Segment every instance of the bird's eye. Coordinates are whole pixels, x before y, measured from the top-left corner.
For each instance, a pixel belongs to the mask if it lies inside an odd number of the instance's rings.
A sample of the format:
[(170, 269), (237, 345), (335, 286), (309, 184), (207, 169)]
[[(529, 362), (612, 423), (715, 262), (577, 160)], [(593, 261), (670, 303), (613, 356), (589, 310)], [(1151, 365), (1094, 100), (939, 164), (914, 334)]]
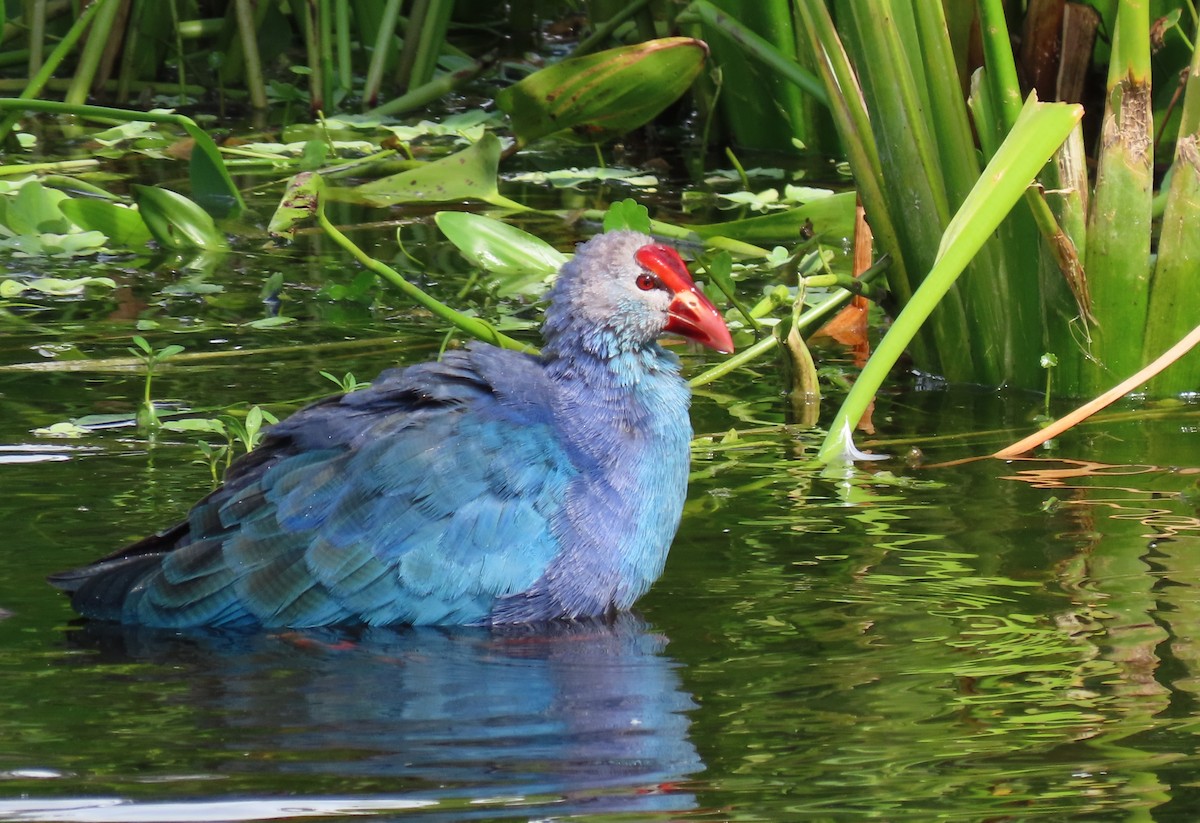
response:
[(639, 289), (646, 291), (652, 290), (658, 288), (664, 288), (664, 284), (659, 279), (653, 275), (648, 273), (643, 273), (637, 277), (636, 284)]

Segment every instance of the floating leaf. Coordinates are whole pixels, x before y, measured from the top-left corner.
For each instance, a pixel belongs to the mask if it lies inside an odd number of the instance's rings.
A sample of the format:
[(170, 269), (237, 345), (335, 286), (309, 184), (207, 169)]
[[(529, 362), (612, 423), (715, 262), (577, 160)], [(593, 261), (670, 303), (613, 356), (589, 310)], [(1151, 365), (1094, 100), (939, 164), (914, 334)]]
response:
[(795, 243), (810, 220), (817, 233), (827, 240), (849, 237), (853, 235), (855, 192), (845, 192), (812, 201), (801, 206), (778, 212), (729, 222), (688, 226), (702, 239), (717, 236), (729, 237), (751, 243), (774, 242)]
[(102, 287), (111, 289), (116, 288), (116, 282), (106, 277), (81, 277), (72, 279), (50, 278), (37, 278), (25, 284), (28, 289), (52, 296), (65, 296), (82, 294), (89, 287)]
[(134, 196), (146, 226), (157, 241), (165, 248), (178, 251), (196, 249), (215, 251), (227, 249), (227, 243), (224, 236), (217, 228), (211, 216), (198, 205), (182, 195), (164, 188), (135, 185), (133, 189)]
[(59, 208), (59, 204), (68, 198), (63, 192), (45, 187), (39, 181), (29, 181), (20, 187), (16, 196), (7, 209), (6, 224), (13, 233), (19, 235), (36, 235), (44, 233), (65, 234), (71, 229), (70, 224)]
[(683, 94), (699, 73), (708, 54), (708, 46), (702, 41), (684, 36), (654, 40), (565, 60), (536, 72), (496, 95), (497, 106), (510, 115), (519, 143), (525, 145), (541, 137), (569, 128), (585, 130), (594, 139), (624, 133), (647, 123)]
[(77, 438), (89, 435), (92, 431), (85, 427), (80, 426), (73, 422), (69, 421), (62, 421), (46, 427), (37, 428), (33, 430), (33, 434), (40, 437), (65, 438)]
[(290, 324), (296, 322), (296, 317), (278, 315), (261, 318), (244, 324), (248, 327), (261, 330), (274, 328)]
[(185, 418), (166, 422), (161, 425), (164, 430), (180, 433), (194, 433), (194, 432), (226, 435), (226, 427), (221, 420), (213, 418)]
[(611, 168), (569, 168), (560, 170), (524, 172), (506, 176), (507, 180), (538, 185), (549, 184), (556, 188), (577, 188), (587, 183), (602, 181), (617, 181), (630, 186), (647, 188), (659, 186), (659, 178), (638, 170)]
[(153, 238), (138, 210), (114, 203), (84, 198), (66, 200), (59, 205), (63, 214), (77, 226), (85, 230), (99, 232), (107, 237), (107, 247), (135, 250), (143, 249)]
[[(499, 139), (489, 131), (474, 145), (462, 151), (420, 167), (366, 183), (350, 190), (372, 205), (387, 206), (413, 202), (478, 200), (505, 208), (526, 208), (499, 194), (497, 181), (501, 146)], [(332, 194), (345, 190), (332, 190)]]
[(554, 275), (568, 258), (541, 239), (493, 218), (464, 212), (439, 212), (435, 217), (435, 221), (444, 234), (472, 264), (491, 272), (509, 276), (498, 282), (498, 291), (502, 294), (525, 292), (532, 285), (542, 283)]
[(100, 232), (75, 232), (66, 234), (56, 234), (48, 233), (0, 238), (0, 248), (6, 248), (18, 253), (33, 256), (51, 256), (68, 257), (83, 254), (95, 253), (104, 247), (107, 238)]

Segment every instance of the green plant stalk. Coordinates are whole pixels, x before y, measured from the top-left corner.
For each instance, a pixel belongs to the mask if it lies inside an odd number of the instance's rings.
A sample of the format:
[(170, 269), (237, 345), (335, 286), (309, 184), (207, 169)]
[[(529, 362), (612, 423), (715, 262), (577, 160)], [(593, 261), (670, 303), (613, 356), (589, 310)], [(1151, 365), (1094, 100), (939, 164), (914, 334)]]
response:
[(430, 11), (430, 4), (436, 0), (413, 0), (409, 7), (409, 17), (403, 24), (403, 43), (399, 56), (395, 79), (396, 87), (407, 91), (411, 86), (420, 84), (414, 81), (416, 60), (425, 26), (425, 20)]
[(1062, 104), (1039, 104), (1031, 96), (1009, 135), (983, 172), (979, 181), (949, 224), (939, 246), (936, 261), (917, 292), (897, 318), (866, 365), (833, 420), (818, 456), (826, 464), (847, 459), (848, 455), (854, 454), (852, 432), (890, 371), (936, 306), (971, 260), (1023, 195), (1025, 190), (1082, 116), (1081, 107)]
[(170, 10), (173, 26), (175, 53), (177, 66), (178, 82), (181, 98), (183, 94), (182, 89), (186, 86), (185, 65), (185, 53), (183, 47), (183, 40), (180, 28), (180, 23), (178, 11), (178, 0), (165, 0)]
[(258, 47), (256, 26), (253, 5), (253, 0), (235, 0), (235, 7), (238, 30), (243, 52), (244, 74), (252, 108), (264, 111), (268, 106), (265, 83), (263, 78), (261, 58)]
[(81, 160), (55, 161), (40, 163), (6, 165), (0, 166), (0, 177), (16, 176), (49, 172), (61, 172), (65, 173), (76, 172), (94, 168), (99, 165), (99, 161), (92, 159), (83, 159)]
[(454, 7), (454, 0), (428, 0), (429, 5), (424, 16), (415, 40), (417, 48), (413, 56), (412, 71), (402, 88), (409, 89), (422, 86), (433, 79), (446, 37)]
[(481, 60), (456, 71), (442, 73), (426, 83), (377, 107), (370, 109), (367, 113), (374, 116), (393, 116), (423, 107), (447, 94), (480, 74), (491, 64), (490, 60)]
[[(1148, 361), (1176, 340), (1184, 336), (1200, 314), (1200, 233), (1196, 230), (1200, 221), (1200, 49), (1193, 53), (1187, 77), (1178, 136), (1157, 249), (1158, 253), (1151, 281), (1148, 308), (1148, 326), (1142, 359)], [(1152, 382), (1152, 392), (1157, 395), (1172, 395), (1200, 390), (1200, 352), (1191, 351)]]
[(37, 0), (28, 5), (26, 10), (29, 27), (28, 41), (30, 45), (28, 57), (28, 74), (32, 77), (37, 73), (43, 63), (47, 5), (46, 0)]
[(338, 76), (338, 81), (341, 88), (349, 91), (353, 86), (352, 45), (349, 0), (335, 0), (335, 18)]
[[(904, 288), (914, 294), (923, 274), (932, 268), (939, 239), (950, 218), (949, 202), (940, 170), (934, 133), (935, 125), (929, 120), (922, 105), (923, 97), (910, 59), (917, 60), (920, 46), (903, 41), (900, 18), (912, 11), (905, 4), (882, 0), (865, 4), (851, 3), (846, 31), (857, 41), (859, 78), (870, 116), (882, 169), (904, 169), (902, 174), (885, 175), (882, 189), (886, 207), (896, 225), (898, 247), (882, 250), (905, 260), (904, 270), (911, 280)], [(913, 353), (922, 368), (941, 374), (951, 381), (969, 381), (978, 378), (971, 345), (971, 329), (959, 291), (939, 303), (930, 327), (922, 332), (921, 344)], [(868, 211), (868, 219), (874, 223), (874, 213)]]
[(686, 23), (693, 18), (713, 27), (721, 29), (743, 47), (748, 55), (760, 61), (770, 69), (797, 86), (825, 105), (830, 105), (830, 99), (825, 85), (820, 79), (780, 53), (770, 42), (744, 26), (738, 21), (706, 0), (694, 0), (676, 20)]
[[(97, 13), (108, 5), (118, 0), (98, 0), (85, 8), (67, 33), (53, 50), (40, 69), (21, 93), (20, 98), (24, 100), (34, 100), (40, 95), (46, 84), (86, 30)], [(20, 117), (20, 110), (10, 110), (10, 112), (0, 123), (0, 141), (6, 139)]]
[[(144, 362), (143, 358), (130, 356), (79, 360), (46, 360), (0, 365), (0, 373), (14, 372), (121, 373)], [(250, 349), (230, 349), (202, 352), (186, 352), (174, 355), (171, 359), (173, 363), (207, 363), (231, 358), (272, 356), (295, 353), (295, 346), (275, 346)], [(396, 336), (380, 337), (306, 344), (306, 349), (325, 352), (343, 352), (375, 347), (381, 353), (394, 349), (398, 341)]]
[(337, 79), (334, 58), (333, 21), (334, 13), (329, 4), (336, 0), (318, 0), (318, 17), (319, 45), (322, 79), (322, 95), (324, 103), (321, 111), (332, 110), (336, 105), (335, 83)]
[[(703, 238), (703, 244), (713, 249), (724, 250), (743, 257), (765, 257), (771, 252), (764, 248), (730, 238), (715, 235)], [(685, 242), (700, 242), (696, 234), (691, 229), (651, 219), (650, 224), (652, 233), (659, 236), (666, 237)], [(596, 222), (602, 222), (605, 214), (605, 210), (589, 209), (582, 212), (583, 219)]]
[(978, 4), (984, 59), (987, 67), (986, 78), (990, 86), (992, 100), (999, 125), (1005, 133), (1014, 125), (1022, 109), (1022, 100), (1008, 26), (1005, 17), (1003, 0), (979, 0)]
[[(894, 264), (888, 283), (902, 306), (912, 295), (906, 261), (898, 254), (900, 243), (896, 226), (883, 193), (884, 175), (866, 106), (848, 57), (833, 24), (828, 8), (823, 0), (795, 0), (795, 6), (803, 22), (802, 30), (810, 37), (812, 51), (822, 57), (817, 62), (823, 80), (828, 90), (834, 122), (854, 174), (859, 196), (868, 215), (876, 242), (891, 255)], [(915, 353), (922, 357), (925, 353), (921, 340), (914, 344)]]
[(179, 27), (180, 36), (185, 39), (192, 40), (220, 36), (226, 21), (222, 18), (204, 18), (200, 19), (184, 20), (180, 22)]
[(388, 0), (383, 12), (376, 34), (372, 55), (367, 71), (363, 94), (364, 108), (375, 105), (378, 101), (383, 75), (394, 39), (401, 0)]
[[(1089, 335), (1087, 327), (1093, 320), (1080, 249), (1085, 233), (1082, 216), (1087, 183), (1085, 169), (1082, 180), (1062, 181), (1058, 165), (1048, 167), (1039, 177), (1044, 186), (1061, 191), (1074, 184), (1079, 186), (1071, 193), (1059, 194), (1057, 214), (1041, 191), (1035, 187), (1026, 191), (1026, 203), (1033, 226), (1040, 235), (1050, 256), (1039, 256), (1037, 266), (1021, 265), (1026, 250), (1036, 243), (1028, 220), (1018, 212), (1011, 219), (1005, 235), (1008, 291), (1001, 299), (1010, 308), (1017, 340), (1029, 344), (1015, 355), (1014, 367), (1033, 373), (1035, 337), (1025, 331), (1036, 327), (1040, 313), (1047, 343), (1064, 351), (1063, 333)], [(1021, 91), (1002, 0), (980, 0), (979, 7), (986, 69), (984, 74), (989, 112), (987, 127), (1000, 137), (1010, 129), (1021, 109)], [(1052, 274), (1054, 267), (1070, 291), (1070, 300)], [(1059, 225), (1059, 213), (1070, 222), (1067, 226)], [(1065, 370), (1059, 374), (1060, 380), (1069, 373)], [(1077, 315), (1066, 317), (1074, 309)]]
[(220, 152), (209, 135), (190, 118), (183, 115), (160, 112), (142, 112), (92, 105), (72, 105), (56, 101), (34, 100), (19, 98), (0, 98), (0, 111), (8, 110), (10, 114), (6, 121), (18, 115), (20, 111), (30, 110), (78, 116), (85, 118), (113, 119), (122, 122), (134, 122), (141, 121), (170, 124), (181, 128), (195, 141), (194, 152), (204, 152), (227, 187), (227, 195), (235, 201), (239, 210), (244, 209), (244, 202), (221, 158)]
[(28, 49), (18, 49), (4, 52), (0, 52), (0, 67), (14, 66), (24, 62), (28, 62), (32, 52)]
[(599, 46), (604, 44), (617, 28), (636, 15), (649, 5), (650, 0), (633, 0), (624, 6), (616, 13), (600, 24), (595, 26), (594, 31), (578, 43), (571, 53), (571, 57), (581, 56), (592, 52)]
[(1095, 394), (1111, 385), (1123, 375), (1132, 374), (1142, 365), (1147, 318), (1151, 257), (1153, 179), (1152, 160), (1152, 113), (1150, 91), (1149, 17), (1146, 0), (1124, 0), (1119, 5), (1096, 179), (1089, 217), (1085, 266), (1097, 324), (1092, 334), (1095, 366), (1082, 372), (1082, 393)]
[[(963, 311), (973, 331), (963, 343), (970, 348), (975, 381), (995, 386), (1010, 382), (1023, 365), (1034, 362), (1039, 342), (1026, 330), (1037, 325), (1038, 311), (1036, 272), (1024, 263), (1029, 245), (1036, 242), (1027, 226), (1011, 219), (1000, 234), (983, 246), (966, 275), (957, 282), (957, 291), (962, 295)], [(919, 46), (912, 50), (921, 57), (929, 115), (925, 118), (935, 146), (947, 204), (951, 211), (957, 210), (979, 178), (980, 166), (975, 138), (960, 85), (957, 65), (942, 3), (916, 3), (912, 5)]]
[[(688, 384), (694, 388), (705, 385), (735, 371), (772, 350), (778, 345), (779, 339), (774, 333), (770, 333), (750, 346), (691, 378)], [(819, 304), (800, 314), (795, 321), (795, 327), (802, 335), (815, 331), (855, 296), (851, 291), (840, 289)], [(788, 305), (790, 301), (786, 288), (781, 296), (772, 295), (754, 307), (751, 313), (757, 317), (765, 314), (764, 308)], [(858, 280), (869, 285), (882, 276), (887, 266), (877, 264), (861, 274)]]
[(116, 102), (124, 104), (129, 100), (131, 85), (134, 79), (136, 48), (134, 44), (139, 42), (141, 30), (141, 18), (144, 8), (145, 0), (132, 0), (128, 24), (125, 34), (124, 46), (122, 50), (116, 85)]
[(536, 355), (537, 349), (512, 338), (495, 329), (491, 324), (474, 317), (463, 314), (442, 303), (408, 281), (396, 271), (380, 261), (373, 259), (351, 241), (330, 222), (324, 212), (324, 197), (318, 197), (316, 213), (318, 223), (330, 238), (368, 269), (438, 317), (448, 322), (473, 337), (499, 347)]
[(310, 109), (313, 114), (324, 111), (326, 106), (324, 74), (322, 60), (321, 34), (319, 17), (320, 11), (315, 0), (305, 0), (298, 5), (297, 15), (300, 19), (304, 38), (307, 64), (309, 70), (308, 81), (310, 96)]

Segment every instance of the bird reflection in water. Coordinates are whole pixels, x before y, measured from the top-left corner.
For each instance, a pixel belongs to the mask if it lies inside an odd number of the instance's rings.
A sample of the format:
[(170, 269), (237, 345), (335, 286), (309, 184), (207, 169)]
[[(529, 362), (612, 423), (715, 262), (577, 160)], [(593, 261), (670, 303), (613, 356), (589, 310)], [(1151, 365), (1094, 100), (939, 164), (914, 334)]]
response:
[(174, 706), (185, 705), (202, 731), (196, 766), (252, 780), (250, 785), (271, 785), (263, 776), (308, 775), (306, 794), (369, 792), (436, 801), (418, 816), (447, 814), (446, 804), (489, 803), (502, 796), (528, 813), (538, 805), (549, 804), (555, 812), (668, 814), (695, 808), (695, 799), (681, 782), (705, 768), (688, 736), (693, 700), (681, 687), (677, 664), (663, 653), (667, 639), (627, 612), (607, 621), (534, 624), (501, 628), (376, 628), (295, 630), (271, 633), (185, 632), (87, 624), (72, 634), (73, 641), (101, 652), (100, 672), (110, 663), (153, 663), (137, 669), (139, 679), (156, 675), (168, 679), (163, 692)]

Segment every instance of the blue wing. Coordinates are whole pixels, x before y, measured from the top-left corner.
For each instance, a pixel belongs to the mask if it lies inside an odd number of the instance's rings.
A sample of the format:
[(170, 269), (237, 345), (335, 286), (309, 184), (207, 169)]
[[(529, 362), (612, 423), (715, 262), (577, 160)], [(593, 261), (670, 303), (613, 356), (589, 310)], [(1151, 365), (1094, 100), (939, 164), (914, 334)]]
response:
[(84, 616), (154, 626), (232, 625), (309, 626), (343, 623), (468, 623), (486, 621), (496, 599), (523, 592), (542, 576), (560, 549), (553, 522), (576, 470), (557, 435), (550, 413), (549, 386), (536, 360), (491, 348), (451, 354), (442, 362), (385, 373), (371, 388), (311, 405), (272, 429), (265, 443), (232, 468), (224, 486), (193, 507), (186, 521), (85, 568), (55, 576), (51, 582), (73, 593), (73, 604)]

